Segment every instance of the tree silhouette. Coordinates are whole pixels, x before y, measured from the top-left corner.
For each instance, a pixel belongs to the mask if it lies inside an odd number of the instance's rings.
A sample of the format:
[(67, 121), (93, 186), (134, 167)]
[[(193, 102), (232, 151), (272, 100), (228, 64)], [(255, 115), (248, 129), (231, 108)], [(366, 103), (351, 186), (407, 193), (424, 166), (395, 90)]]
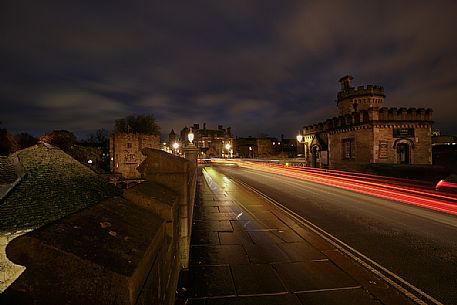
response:
[(138, 133), (152, 135), (160, 135), (160, 128), (157, 123), (153, 115), (149, 114), (150, 115), (130, 115), (124, 118), (115, 121), (115, 132), (122, 133)]
[(16, 135), (17, 142), (19, 146), (20, 149), (24, 149), (26, 148), (34, 145), (37, 144), (38, 140), (38, 139), (31, 135), (23, 132)]
[(69, 152), (71, 148), (75, 143), (76, 139), (75, 135), (71, 132), (66, 130), (54, 130), (53, 132), (47, 133), (43, 136), (40, 139), (41, 142), (48, 143), (57, 147), (61, 149), (66, 152)]
[(0, 128), (0, 155), (7, 155), (16, 151), (20, 148), (19, 147), (17, 143), (15, 135), (8, 132), (6, 128)]

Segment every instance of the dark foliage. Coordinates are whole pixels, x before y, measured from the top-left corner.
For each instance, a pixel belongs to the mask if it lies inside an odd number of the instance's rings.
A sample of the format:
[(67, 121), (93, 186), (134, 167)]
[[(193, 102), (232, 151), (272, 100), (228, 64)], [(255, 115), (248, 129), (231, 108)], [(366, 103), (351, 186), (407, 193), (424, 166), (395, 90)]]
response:
[(61, 149), (66, 152), (69, 152), (72, 146), (76, 143), (76, 139), (75, 135), (71, 132), (66, 130), (54, 130), (53, 132), (47, 133), (43, 136), (40, 139), (41, 142), (48, 143), (57, 147)]
[(38, 139), (31, 135), (27, 133), (20, 133), (16, 135), (17, 142), (19, 146), (20, 149), (24, 149), (26, 148), (34, 145), (37, 144), (38, 140)]
[(150, 115), (130, 115), (122, 119), (115, 120), (115, 132), (135, 133), (139, 133), (153, 135), (160, 135), (160, 128), (157, 123), (153, 115), (149, 114)]

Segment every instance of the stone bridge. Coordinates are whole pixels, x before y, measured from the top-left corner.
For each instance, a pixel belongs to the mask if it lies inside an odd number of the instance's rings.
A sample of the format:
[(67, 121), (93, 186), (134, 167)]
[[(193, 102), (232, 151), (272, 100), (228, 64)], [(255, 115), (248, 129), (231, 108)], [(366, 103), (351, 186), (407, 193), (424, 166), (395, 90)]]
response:
[(108, 198), (16, 238), (9, 242), (6, 251), (8, 257), (13, 263), (27, 267), (19, 278), (0, 295), (0, 304), (173, 304), (180, 270), (188, 266), (190, 237), (197, 176), (196, 153), (191, 149), (187, 151), (186, 159), (174, 156), (159, 150), (145, 149), (146, 160), (141, 164), (139, 170), (147, 181), (125, 191), (122, 195)]

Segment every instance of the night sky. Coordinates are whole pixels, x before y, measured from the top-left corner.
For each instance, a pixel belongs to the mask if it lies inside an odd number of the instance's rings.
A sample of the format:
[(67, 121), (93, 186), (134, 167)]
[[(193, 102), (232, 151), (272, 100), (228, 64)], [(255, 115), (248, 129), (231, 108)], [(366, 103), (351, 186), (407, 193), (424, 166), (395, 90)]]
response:
[(372, 84), (384, 86), (387, 95), (385, 107), (431, 107), (434, 111), (435, 128), (440, 128), (443, 134), (457, 134), (457, 1), (305, 1), (267, 0), (103, 1), (2, 0), (0, 4), (0, 127), (15, 132), (28, 132), (38, 136), (53, 129), (67, 129), (82, 137), (100, 128), (112, 129), (114, 120), (130, 114), (153, 113), (164, 134), (197, 123), (206, 122), (208, 128), (216, 128), (220, 124), (231, 127), (236, 136), (260, 135), (294, 137), (302, 126), (323, 121), (336, 115), (336, 99), (339, 78), (347, 74), (354, 76), (353, 86)]

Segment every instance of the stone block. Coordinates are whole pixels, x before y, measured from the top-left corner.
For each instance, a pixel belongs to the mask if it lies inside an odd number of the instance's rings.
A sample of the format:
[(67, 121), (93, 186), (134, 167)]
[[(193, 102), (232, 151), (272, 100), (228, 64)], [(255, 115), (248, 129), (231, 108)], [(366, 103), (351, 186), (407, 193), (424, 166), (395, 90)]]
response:
[(5, 292), (5, 299), (14, 300), (14, 296), (20, 294), (25, 295), (36, 304), (92, 304), (135, 304), (137, 299), (158, 256), (162, 247), (166, 247), (164, 220), (150, 211), (119, 197), (115, 197), (103, 201), (96, 205), (13, 240), (7, 247), (7, 255), (13, 262), (27, 266), (26, 272)]
[(178, 208), (177, 202), (178, 200), (178, 196), (175, 191), (156, 183), (147, 181), (147, 182), (138, 185), (125, 191), (123, 195), (125, 198), (138, 205), (152, 211), (167, 221), (173, 221), (173, 216)]

